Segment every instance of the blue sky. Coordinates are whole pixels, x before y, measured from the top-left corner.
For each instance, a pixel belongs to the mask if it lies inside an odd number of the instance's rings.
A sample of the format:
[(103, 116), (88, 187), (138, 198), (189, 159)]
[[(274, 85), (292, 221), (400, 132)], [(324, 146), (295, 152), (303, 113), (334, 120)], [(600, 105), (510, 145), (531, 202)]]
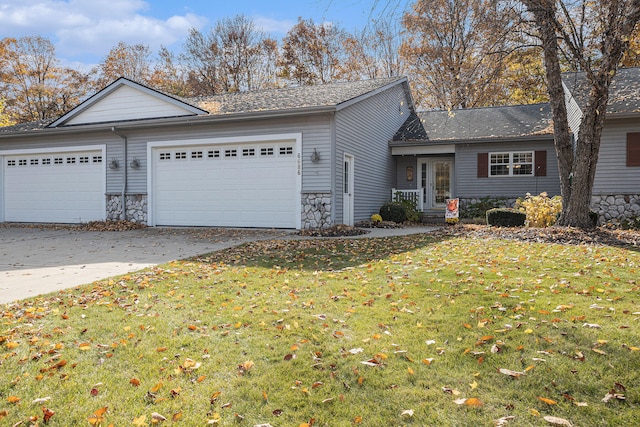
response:
[(132, 44), (143, 43), (156, 52), (162, 44), (172, 50), (179, 50), (190, 28), (206, 31), (220, 19), (242, 14), (250, 18), (261, 28), (276, 38), (281, 38), (296, 22), (299, 17), (317, 22), (333, 22), (350, 31), (363, 27), (370, 21), (382, 15), (399, 14), (410, 4), (411, 0), (273, 0), (84, 0), (0, 0), (0, 38), (39, 35), (49, 38), (55, 45), (57, 55), (65, 65), (87, 70), (105, 57), (109, 50), (120, 41)]

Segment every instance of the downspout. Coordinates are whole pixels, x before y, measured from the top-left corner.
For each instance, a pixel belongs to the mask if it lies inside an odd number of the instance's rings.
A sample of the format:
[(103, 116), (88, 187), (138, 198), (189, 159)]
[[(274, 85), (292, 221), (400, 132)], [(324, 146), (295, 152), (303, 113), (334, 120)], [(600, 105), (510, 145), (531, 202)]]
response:
[(124, 146), (124, 154), (123, 171), (124, 175), (123, 180), (122, 191), (121, 195), (122, 209), (121, 220), (125, 221), (127, 217), (126, 214), (126, 200), (127, 178), (127, 161), (128, 141), (127, 136), (121, 134), (117, 131), (115, 127), (111, 127), (111, 132), (118, 136), (123, 140)]

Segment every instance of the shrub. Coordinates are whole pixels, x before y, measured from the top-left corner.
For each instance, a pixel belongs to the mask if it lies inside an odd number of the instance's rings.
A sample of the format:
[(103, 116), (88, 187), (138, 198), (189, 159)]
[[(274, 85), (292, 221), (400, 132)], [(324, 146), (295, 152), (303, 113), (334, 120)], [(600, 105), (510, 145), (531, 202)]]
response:
[(525, 225), (529, 227), (548, 227), (556, 223), (558, 217), (562, 210), (562, 197), (556, 196), (550, 199), (545, 191), (537, 196), (533, 196), (528, 192), (524, 199), (520, 198), (516, 201), (515, 209), (526, 214), (526, 220)]
[(494, 226), (509, 227), (520, 227), (525, 225), (526, 218), (526, 214), (515, 209), (509, 208), (495, 208), (487, 211), (486, 214), (487, 224)]
[(622, 229), (627, 230), (640, 230), (640, 217), (638, 216), (633, 216), (635, 217), (628, 218), (621, 221), (620, 226)]
[(421, 218), (421, 214), (417, 208), (417, 203), (413, 200), (408, 199), (404, 199), (399, 201), (393, 202), (400, 205), (404, 207), (407, 215), (407, 220), (413, 222), (419, 222)]
[(488, 210), (495, 208), (501, 208), (506, 207), (507, 198), (498, 198), (484, 197), (479, 199), (477, 203), (469, 203), (464, 206), (460, 211), (460, 216), (463, 218), (485, 218)]
[(402, 204), (398, 203), (387, 203), (381, 207), (379, 213), (384, 221), (392, 221), (398, 223), (402, 223), (408, 220), (406, 208)]

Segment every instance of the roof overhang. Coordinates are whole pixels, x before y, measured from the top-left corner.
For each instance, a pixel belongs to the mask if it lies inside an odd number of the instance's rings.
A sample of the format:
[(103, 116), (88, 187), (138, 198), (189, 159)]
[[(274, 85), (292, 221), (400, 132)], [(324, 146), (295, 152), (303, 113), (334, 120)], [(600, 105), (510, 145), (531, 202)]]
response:
[(325, 106), (323, 107), (308, 107), (284, 110), (277, 110), (230, 114), (224, 115), (205, 115), (147, 119), (131, 121), (108, 122), (62, 126), (58, 127), (47, 127), (35, 130), (0, 133), (0, 139), (23, 137), (31, 137), (45, 135), (58, 135), (75, 134), (107, 130), (116, 127), (121, 130), (129, 129), (134, 130), (152, 128), (192, 125), (239, 122), (253, 120), (307, 116), (313, 114), (333, 114), (336, 110), (336, 106)]

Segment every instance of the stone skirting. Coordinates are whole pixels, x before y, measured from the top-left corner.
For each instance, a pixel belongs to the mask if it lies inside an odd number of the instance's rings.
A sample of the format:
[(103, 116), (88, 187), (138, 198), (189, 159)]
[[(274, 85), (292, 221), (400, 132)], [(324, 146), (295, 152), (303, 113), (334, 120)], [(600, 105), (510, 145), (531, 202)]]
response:
[(308, 193), (302, 195), (301, 203), (302, 205), (302, 214), (301, 229), (307, 229), (327, 228), (332, 225), (331, 212), (331, 193)]
[[(137, 223), (146, 224), (147, 222), (147, 194), (132, 194), (130, 195), (126, 195), (126, 220)], [(114, 221), (122, 220), (122, 211), (121, 194), (107, 194), (107, 220)]]
[(621, 194), (617, 195), (592, 195), (591, 207), (598, 215), (598, 224), (603, 224), (609, 222), (622, 221), (626, 219), (640, 217), (640, 194)]

